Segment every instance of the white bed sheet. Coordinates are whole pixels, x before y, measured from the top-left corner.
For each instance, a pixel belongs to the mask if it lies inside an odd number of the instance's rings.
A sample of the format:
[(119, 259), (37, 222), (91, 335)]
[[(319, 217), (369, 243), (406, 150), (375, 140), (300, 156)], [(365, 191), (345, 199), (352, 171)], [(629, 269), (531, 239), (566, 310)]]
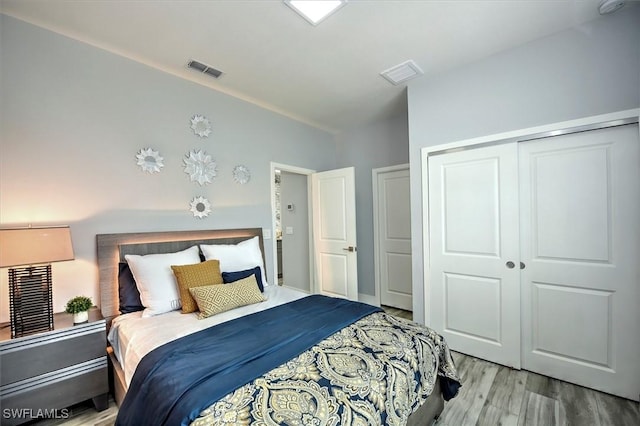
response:
[(266, 286), (264, 294), (267, 300), (263, 302), (234, 309), (205, 319), (199, 320), (196, 313), (183, 314), (178, 310), (156, 316), (143, 318), (142, 311), (121, 315), (113, 320), (108, 339), (114, 350), (116, 356), (122, 367), (125, 374), (126, 386), (128, 387), (138, 364), (145, 355), (154, 349), (173, 340), (221, 323), (264, 310), (308, 296), (308, 294), (294, 289), (274, 285)]

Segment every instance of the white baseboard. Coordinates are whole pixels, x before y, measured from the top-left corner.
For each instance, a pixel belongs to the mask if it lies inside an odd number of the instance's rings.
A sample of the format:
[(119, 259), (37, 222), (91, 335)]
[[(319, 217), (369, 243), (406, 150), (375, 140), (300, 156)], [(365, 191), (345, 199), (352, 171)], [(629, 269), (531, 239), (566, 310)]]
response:
[(358, 301), (369, 304), (375, 306), (379, 306), (379, 304), (376, 297), (371, 295), (359, 293), (358, 296)]

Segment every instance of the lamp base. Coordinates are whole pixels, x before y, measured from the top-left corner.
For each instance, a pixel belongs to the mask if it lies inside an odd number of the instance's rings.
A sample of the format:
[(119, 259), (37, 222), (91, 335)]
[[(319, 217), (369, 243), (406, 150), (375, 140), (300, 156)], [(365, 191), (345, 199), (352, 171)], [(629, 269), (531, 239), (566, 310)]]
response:
[(53, 329), (52, 284), (51, 264), (39, 266), (32, 266), (21, 268), (9, 268), (9, 290), (11, 337), (15, 338)]

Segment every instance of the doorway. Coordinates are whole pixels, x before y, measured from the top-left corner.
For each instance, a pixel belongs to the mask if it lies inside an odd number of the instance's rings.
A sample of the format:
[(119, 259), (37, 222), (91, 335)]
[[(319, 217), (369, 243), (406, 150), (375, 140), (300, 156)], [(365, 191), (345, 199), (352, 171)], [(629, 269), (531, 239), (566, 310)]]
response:
[(313, 293), (312, 278), (312, 265), (311, 261), (312, 239), (309, 197), (310, 191), (310, 175), (315, 171), (292, 166), (275, 163), (271, 163), (272, 201), (274, 238), (273, 240), (274, 268), (278, 285), (292, 288), (309, 293)]
[[(271, 162), (272, 228), (276, 237), (272, 239), (273, 267), (277, 277), (278, 271), (282, 269), (282, 285), (313, 293), (326, 294), (358, 301), (355, 196), (355, 171), (354, 167), (316, 172), (312, 170)], [(299, 175), (306, 183), (307, 233), (302, 229), (297, 232), (295, 226), (287, 233), (287, 224), (282, 221), (289, 203), (294, 213), (297, 205), (304, 208), (303, 184), (294, 184), (298, 189), (290, 194), (299, 193), (294, 197), (299, 201), (287, 202), (288, 195), (282, 193), (283, 177), (288, 175), (291, 180), (298, 180), (292, 175)], [(298, 264), (288, 260), (287, 235), (306, 235), (308, 240), (307, 258), (299, 257)], [(276, 176), (279, 171), (279, 178), (279, 210), (277, 209), (276, 190)], [(288, 264), (300, 269), (295, 273), (288, 272)], [(278, 256), (278, 236), (280, 236), (281, 254)], [(281, 232), (275, 231), (278, 220)], [(304, 247), (299, 244), (299, 250), (304, 252)], [(299, 277), (297, 282), (290, 278)]]

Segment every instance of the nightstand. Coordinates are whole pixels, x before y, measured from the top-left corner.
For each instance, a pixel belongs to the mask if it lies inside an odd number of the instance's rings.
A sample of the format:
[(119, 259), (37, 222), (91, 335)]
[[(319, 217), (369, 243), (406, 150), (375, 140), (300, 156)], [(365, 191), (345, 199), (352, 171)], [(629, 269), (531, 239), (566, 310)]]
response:
[(106, 323), (98, 308), (92, 308), (89, 312), (89, 322), (73, 325), (72, 314), (62, 313), (54, 314), (54, 330), (44, 332), (18, 338), (11, 339), (9, 326), (0, 331), (0, 424), (15, 425), (37, 418), (63, 418), (68, 415), (66, 407), (91, 398), (97, 411), (102, 411), (108, 407), (108, 373), (106, 351)]

